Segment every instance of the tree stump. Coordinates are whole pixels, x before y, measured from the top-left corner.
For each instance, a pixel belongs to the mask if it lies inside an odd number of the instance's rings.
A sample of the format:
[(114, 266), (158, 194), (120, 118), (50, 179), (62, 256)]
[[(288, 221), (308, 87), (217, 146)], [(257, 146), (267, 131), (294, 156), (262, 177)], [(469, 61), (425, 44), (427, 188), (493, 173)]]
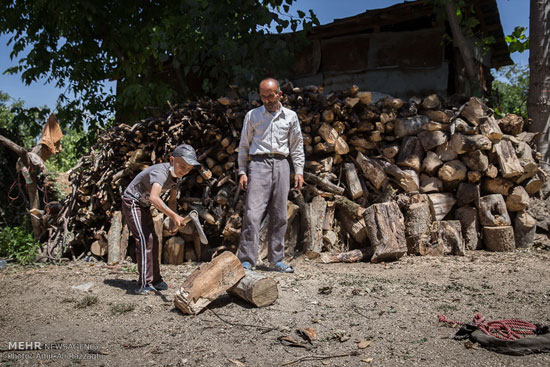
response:
[(272, 304), (278, 299), (278, 289), (277, 282), (273, 279), (252, 271), (250, 270), (245, 270), (245, 276), (235, 285), (228, 290), (229, 293), (235, 295), (257, 307), (264, 307)]
[(189, 275), (175, 295), (174, 301), (175, 307), (187, 314), (191, 314), (195, 315), (203, 309), (215, 299), (239, 282), (245, 276), (245, 272), (238, 258), (232, 252), (226, 251), (214, 258), (211, 262), (203, 264)]
[(386, 202), (388, 203), (374, 204), (366, 209), (363, 215), (366, 224), (367, 232), (370, 242), (370, 246), (367, 250), (367, 256), (371, 262), (376, 262), (396, 260), (403, 256), (407, 251), (407, 246), (405, 238), (405, 228), (403, 216), (398, 206), (395, 202)]
[(485, 248), (490, 251), (499, 252), (505, 252), (514, 250), (516, 248), (515, 245), (514, 232), (513, 227), (509, 226), (499, 226), (497, 227), (483, 227), (483, 231)]

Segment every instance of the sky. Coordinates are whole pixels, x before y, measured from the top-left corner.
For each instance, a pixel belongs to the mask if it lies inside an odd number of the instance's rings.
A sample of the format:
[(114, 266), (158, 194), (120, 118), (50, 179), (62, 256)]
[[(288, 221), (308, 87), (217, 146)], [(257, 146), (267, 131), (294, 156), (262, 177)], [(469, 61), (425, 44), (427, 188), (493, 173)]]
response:
[[(16, 60), (10, 60), (11, 47), (6, 45), (9, 39), (4, 33), (0, 38), (0, 91), (8, 94), (15, 99), (24, 101), (26, 107), (35, 107), (48, 106), (51, 110), (55, 109), (57, 97), (65, 91), (55, 87), (53, 83), (47, 84), (44, 80), (40, 80), (28, 86), (21, 81), (20, 75), (7, 75), (3, 73), (7, 68), (17, 65)], [(349, 17), (364, 12), (365, 10), (382, 8), (404, 2), (402, 0), (297, 0), (291, 8), (291, 13), (296, 14), (297, 9), (307, 12), (310, 8), (315, 12), (321, 25), (330, 23), (337, 19)], [(516, 26), (523, 26), (528, 28), (529, 18), (529, 0), (497, 0), (501, 21), (505, 35), (510, 35)], [(528, 51), (523, 53), (515, 53), (511, 55), (514, 62), (520, 65), (528, 65)], [(114, 88), (114, 83), (106, 83), (106, 86)]]

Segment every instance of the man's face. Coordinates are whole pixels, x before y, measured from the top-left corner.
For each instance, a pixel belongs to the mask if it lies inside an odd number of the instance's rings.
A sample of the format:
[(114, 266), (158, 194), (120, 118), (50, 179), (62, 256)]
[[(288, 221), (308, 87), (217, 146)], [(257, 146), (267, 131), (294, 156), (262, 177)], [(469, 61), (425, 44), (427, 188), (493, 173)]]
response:
[(275, 83), (266, 83), (261, 85), (260, 86), (260, 97), (267, 111), (272, 112), (276, 112), (279, 107), (279, 102), (283, 92), (279, 91), (277, 93), (277, 87)]
[(171, 162), (174, 168), (174, 173), (175, 171), (176, 176), (180, 178), (188, 174), (193, 168), (193, 166), (189, 164), (181, 157), (171, 157)]

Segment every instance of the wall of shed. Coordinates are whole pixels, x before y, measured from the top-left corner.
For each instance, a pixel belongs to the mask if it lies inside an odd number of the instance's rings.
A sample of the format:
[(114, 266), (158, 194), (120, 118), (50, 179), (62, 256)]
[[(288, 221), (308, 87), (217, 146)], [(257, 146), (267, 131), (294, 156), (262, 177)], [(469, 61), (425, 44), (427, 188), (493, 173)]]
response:
[(310, 47), (297, 57), (295, 76), (290, 78), (296, 86), (304, 86), (312, 84), (323, 85), (327, 92), (349, 88), (353, 84), (358, 85), (361, 89), (386, 93), (398, 97), (409, 97), (415, 95), (424, 95), (430, 93), (447, 94), (449, 77), (449, 63), (446, 59), (442, 39), (443, 29), (438, 28), (407, 32), (394, 32), (359, 34), (323, 39), (313, 39)]

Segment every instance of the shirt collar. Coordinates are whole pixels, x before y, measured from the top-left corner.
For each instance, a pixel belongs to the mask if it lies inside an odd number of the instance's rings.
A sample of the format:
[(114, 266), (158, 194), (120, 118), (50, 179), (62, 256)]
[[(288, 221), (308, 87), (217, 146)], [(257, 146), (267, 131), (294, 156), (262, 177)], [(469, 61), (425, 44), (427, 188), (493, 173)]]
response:
[[(272, 115), (274, 117), (278, 116), (279, 113), (283, 115), (284, 117), (284, 109), (283, 105), (279, 102), (280, 107), (278, 111), (274, 114), (276, 115)], [(271, 113), (272, 112), (267, 111), (264, 104), (260, 108), (262, 113), (265, 114), (267, 113), (271, 115)]]

